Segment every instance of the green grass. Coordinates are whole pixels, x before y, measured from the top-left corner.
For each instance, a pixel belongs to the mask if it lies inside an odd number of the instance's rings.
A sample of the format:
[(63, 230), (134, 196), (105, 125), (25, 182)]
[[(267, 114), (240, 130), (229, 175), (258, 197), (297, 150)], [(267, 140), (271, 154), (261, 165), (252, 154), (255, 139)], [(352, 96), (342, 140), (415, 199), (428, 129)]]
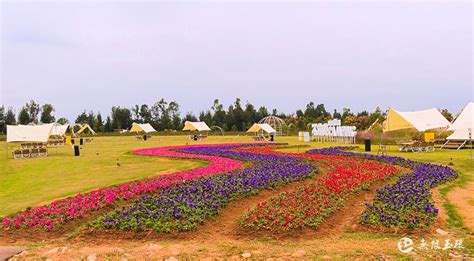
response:
[[(8, 215), (27, 208), (48, 202), (54, 199), (71, 196), (81, 192), (85, 192), (102, 187), (172, 172), (194, 168), (207, 163), (189, 160), (181, 160), (153, 157), (138, 156), (131, 154), (131, 150), (144, 147), (163, 146), (164, 142), (156, 138), (146, 142), (136, 140), (132, 137), (96, 137), (93, 142), (85, 144), (82, 148), (80, 157), (74, 157), (72, 148), (68, 146), (56, 148), (49, 148), (49, 157), (29, 159), (11, 159), (11, 149), (16, 145), (9, 145), (8, 152), (5, 154), (5, 142), (0, 142), (0, 165), (4, 166), (0, 176), (0, 216)], [(186, 141), (185, 137), (170, 137), (165, 144), (184, 144)], [(121, 166), (116, 166), (118, 161)]]

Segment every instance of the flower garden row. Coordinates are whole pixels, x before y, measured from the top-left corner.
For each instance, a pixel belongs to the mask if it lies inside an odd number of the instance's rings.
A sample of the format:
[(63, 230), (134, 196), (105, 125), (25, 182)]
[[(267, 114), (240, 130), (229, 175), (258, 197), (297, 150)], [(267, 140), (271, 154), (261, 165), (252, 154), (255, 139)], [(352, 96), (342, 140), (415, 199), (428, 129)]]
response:
[[(371, 183), (392, 177), (401, 171), (396, 165), (412, 169), (410, 173), (401, 175), (395, 183), (387, 185), (377, 191), (374, 201), (367, 206), (361, 218), (361, 223), (412, 228), (427, 225), (436, 217), (437, 212), (431, 200), (430, 188), (457, 177), (457, 173), (449, 167), (426, 163), (417, 162), (399, 157), (378, 156), (345, 151), (343, 147), (312, 150), (302, 154), (276, 152), (258, 143), (236, 144), (177, 146), (136, 150), (135, 154), (197, 159), (209, 161), (207, 166), (132, 182), (97, 190), (86, 194), (79, 194), (74, 197), (55, 201), (45, 206), (29, 209), (2, 220), (3, 227), (42, 227), (50, 230), (65, 222), (89, 215), (96, 210), (116, 205), (120, 201), (134, 199), (127, 206), (117, 207), (91, 223), (94, 227), (123, 229), (139, 231), (149, 229), (163, 232), (192, 230), (207, 219), (218, 214), (221, 209), (235, 199), (255, 194), (263, 189), (303, 179), (312, 176), (318, 169), (308, 161), (320, 161), (331, 167), (330, 171), (312, 184), (294, 191), (285, 193), (260, 203), (242, 217), (241, 222), (244, 226), (256, 229), (291, 229), (309, 227), (317, 227), (325, 218), (344, 205), (349, 194), (368, 187)], [(245, 170), (241, 160), (252, 162)]]
[[(42, 227), (50, 230), (65, 222), (89, 215), (92, 212), (103, 208), (107, 206), (113, 206), (118, 200), (128, 200), (136, 196), (155, 191), (160, 188), (165, 188), (177, 183), (189, 180), (193, 180), (202, 176), (231, 171), (242, 168), (242, 163), (236, 160), (215, 156), (192, 154), (173, 151), (180, 148), (190, 147), (188, 146), (172, 146), (149, 149), (143, 149), (134, 151), (135, 154), (144, 155), (155, 155), (180, 158), (205, 160), (210, 162), (208, 165), (187, 171), (178, 172), (126, 183), (120, 185), (100, 189), (84, 194), (79, 194), (73, 197), (54, 201), (47, 205), (25, 210), (11, 217), (3, 218), (2, 223), (4, 228), (13, 227)], [(218, 147), (223, 145), (213, 145), (211, 146)]]
[(366, 208), (361, 218), (360, 222), (364, 224), (404, 227), (411, 228), (427, 226), (434, 220), (438, 213), (432, 201), (430, 189), (451, 180), (455, 179), (459, 176), (456, 171), (449, 167), (435, 164), (419, 162), (395, 156), (378, 156), (370, 154), (357, 153), (346, 151), (344, 147), (338, 147), (334, 148), (316, 149), (307, 152), (319, 154), (348, 156), (371, 160), (375, 160), (412, 169), (414, 171), (400, 176), (396, 182), (389, 184), (378, 190), (372, 203), (368, 203)]
[(371, 183), (389, 178), (396, 174), (401, 172), (401, 168), (375, 161), (363, 160), (352, 157), (316, 154), (299, 154), (281, 153), (272, 151), (268, 148), (252, 148), (253, 153), (294, 155), (323, 163), (331, 168), (329, 172), (320, 178), (315, 182), (294, 191), (282, 193), (278, 196), (272, 197), (265, 201), (261, 202), (242, 217), (240, 221), (244, 227), (260, 230), (282, 230), (301, 229), (307, 227), (316, 228), (323, 220), (345, 204), (348, 195), (361, 189), (367, 188)]
[(119, 207), (91, 222), (92, 226), (102, 228), (110, 228), (139, 231), (149, 229), (161, 232), (182, 231), (192, 230), (207, 219), (218, 214), (221, 209), (234, 199), (256, 194), (263, 189), (309, 177), (317, 170), (314, 166), (297, 157), (270, 154), (266, 155), (235, 150), (249, 145), (228, 145), (226, 146), (212, 146), (190, 147), (180, 148), (183, 152), (201, 155), (218, 155), (251, 161), (253, 164), (244, 170), (209, 176), (194, 180), (177, 184), (175, 186), (162, 189), (151, 195), (145, 195), (134, 201), (131, 205), (124, 207)]

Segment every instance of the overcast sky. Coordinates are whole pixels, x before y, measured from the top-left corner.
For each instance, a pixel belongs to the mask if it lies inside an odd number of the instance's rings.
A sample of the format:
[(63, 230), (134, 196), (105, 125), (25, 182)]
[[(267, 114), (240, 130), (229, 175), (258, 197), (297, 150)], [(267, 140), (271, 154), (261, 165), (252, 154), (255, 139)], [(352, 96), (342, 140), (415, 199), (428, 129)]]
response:
[(49, 2), (16, 2), (1, 2), (1, 103), (18, 108), (31, 98), (41, 103), (51, 103), (56, 107), (56, 117), (66, 116), (72, 119), (84, 109), (98, 111), (108, 115), (112, 105), (130, 106), (144, 103), (151, 104), (163, 97), (167, 100), (176, 100), (181, 106), (182, 115), (188, 111), (198, 112), (210, 107), (214, 98), (219, 98), (227, 107), (237, 96), (256, 105), (265, 105), (287, 113), (303, 107), (310, 101), (325, 103), (328, 110), (350, 107), (354, 111), (393, 107), (401, 110), (416, 110), (434, 107), (447, 108), (456, 114), (473, 96), (473, 76), (472, 5), (470, 1), (445, 3), (404, 1), (391, 3), (359, 2), (225, 2), (106, 2), (78, 1), (71, 3)]

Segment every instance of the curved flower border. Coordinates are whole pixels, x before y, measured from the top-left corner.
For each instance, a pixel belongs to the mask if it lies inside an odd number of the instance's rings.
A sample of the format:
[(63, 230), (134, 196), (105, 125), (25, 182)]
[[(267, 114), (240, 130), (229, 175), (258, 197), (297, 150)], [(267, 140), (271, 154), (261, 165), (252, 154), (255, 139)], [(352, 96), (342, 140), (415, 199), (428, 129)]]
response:
[(114, 204), (120, 200), (128, 200), (136, 196), (146, 193), (153, 192), (159, 188), (165, 188), (177, 183), (195, 179), (202, 176), (232, 171), (243, 167), (241, 161), (215, 156), (191, 154), (173, 151), (174, 150), (200, 146), (213, 147), (225, 146), (225, 144), (211, 144), (209, 145), (173, 146), (157, 148), (135, 150), (133, 153), (139, 155), (148, 155), (180, 158), (205, 160), (210, 162), (208, 165), (190, 170), (167, 174), (136, 181), (129, 182), (114, 186), (99, 189), (84, 194), (80, 193), (73, 197), (64, 199), (56, 200), (49, 204), (42, 206), (24, 210), (11, 217), (3, 217), (2, 224), (4, 228), (36, 227), (51, 230), (59, 225), (75, 219), (89, 215), (92, 212)]
[(331, 148), (315, 149), (307, 151), (310, 153), (349, 156), (379, 161), (401, 166), (412, 169), (414, 171), (400, 176), (396, 182), (389, 184), (378, 190), (372, 203), (368, 203), (364, 212), (361, 217), (360, 222), (363, 224), (403, 227), (409, 228), (426, 227), (434, 220), (438, 213), (438, 211), (433, 204), (430, 189), (439, 185), (457, 178), (458, 174), (454, 169), (442, 165), (415, 161), (395, 156), (379, 156), (371, 154), (349, 152), (350, 147), (335, 147)]
[(238, 145), (187, 147), (179, 150), (202, 155), (217, 155), (246, 160), (254, 163), (244, 170), (216, 175), (207, 176), (188, 182), (177, 184), (151, 196), (145, 195), (138, 199), (128, 206), (119, 207), (93, 221), (91, 225), (98, 228), (108, 228), (139, 231), (146, 229), (152, 229), (159, 232), (184, 231), (192, 230), (209, 218), (216, 215), (232, 200), (243, 197), (256, 194), (263, 189), (273, 187), (279, 184), (283, 184), (309, 177), (317, 170), (315, 166), (308, 164), (303, 160), (293, 156), (270, 154), (259, 154), (248, 151), (242, 151), (238, 149), (253, 146), (261, 146), (260, 144), (244, 145)]

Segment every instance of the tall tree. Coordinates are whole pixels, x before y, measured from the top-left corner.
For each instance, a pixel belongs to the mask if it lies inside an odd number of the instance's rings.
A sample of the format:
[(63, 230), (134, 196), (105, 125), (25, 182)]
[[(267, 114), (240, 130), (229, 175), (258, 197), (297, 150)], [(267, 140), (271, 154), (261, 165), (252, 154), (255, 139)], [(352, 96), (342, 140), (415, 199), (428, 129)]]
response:
[(5, 134), (6, 124), (5, 117), (6, 119), (5, 107), (2, 105), (0, 108), (0, 133), (1, 133)]
[(112, 107), (111, 120), (111, 124), (112, 130), (115, 129), (126, 129), (130, 127), (133, 121), (132, 120), (131, 111), (127, 108), (122, 108), (119, 106), (116, 107), (114, 106)]
[(99, 112), (96, 117), (94, 128), (95, 130), (99, 132), (103, 132), (105, 131), (104, 128), (104, 123), (100, 112)]
[(22, 107), (18, 115), (18, 120), (19, 124), (28, 125), (31, 121), (30, 115), (27, 108), (26, 107)]
[(15, 125), (16, 123), (15, 114), (12, 107), (9, 107), (6, 113), (5, 117), (5, 121), (6, 125)]
[(87, 116), (87, 123), (92, 127), (90, 128), (94, 128), (95, 125), (96, 127), (96, 117), (93, 111), (90, 111), (88, 115)]
[(142, 104), (139, 111), (139, 116), (142, 123), (150, 123), (152, 120), (152, 113), (151, 113), (147, 104)]
[(50, 104), (44, 104), (41, 108), (41, 114), (40, 121), (43, 123), (51, 123), (55, 122), (55, 118), (53, 114), (54, 110), (55, 111), (54, 107)]
[(75, 123), (79, 124), (83, 124), (88, 123), (88, 116), (85, 110), (83, 112), (76, 117)]
[(105, 125), (104, 126), (104, 131), (107, 132), (112, 132), (113, 130), (111, 120), (112, 119), (108, 116), (107, 116)]
[(36, 124), (38, 123), (38, 115), (40, 111), (40, 105), (33, 100), (29, 100), (31, 101), (25, 105), (26, 110), (29, 115), (29, 119), (31, 123), (32, 122)]
[(211, 108), (213, 114), (212, 115), (212, 119), (211, 124), (214, 125), (221, 127), (225, 124), (226, 119), (226, 113), (223, 106), (219, 101), (218, 99), (215, 99), (213, 104)]
[(175, 101), (171, 101), (173, 102), (170, 102), (167, 109), (169, 114), (171, 118), (171, 123), (170, 127), (175, 130), (177, 130), (181, 129), (181, 120), (179, 108), (180, 107), (178, 103)]

